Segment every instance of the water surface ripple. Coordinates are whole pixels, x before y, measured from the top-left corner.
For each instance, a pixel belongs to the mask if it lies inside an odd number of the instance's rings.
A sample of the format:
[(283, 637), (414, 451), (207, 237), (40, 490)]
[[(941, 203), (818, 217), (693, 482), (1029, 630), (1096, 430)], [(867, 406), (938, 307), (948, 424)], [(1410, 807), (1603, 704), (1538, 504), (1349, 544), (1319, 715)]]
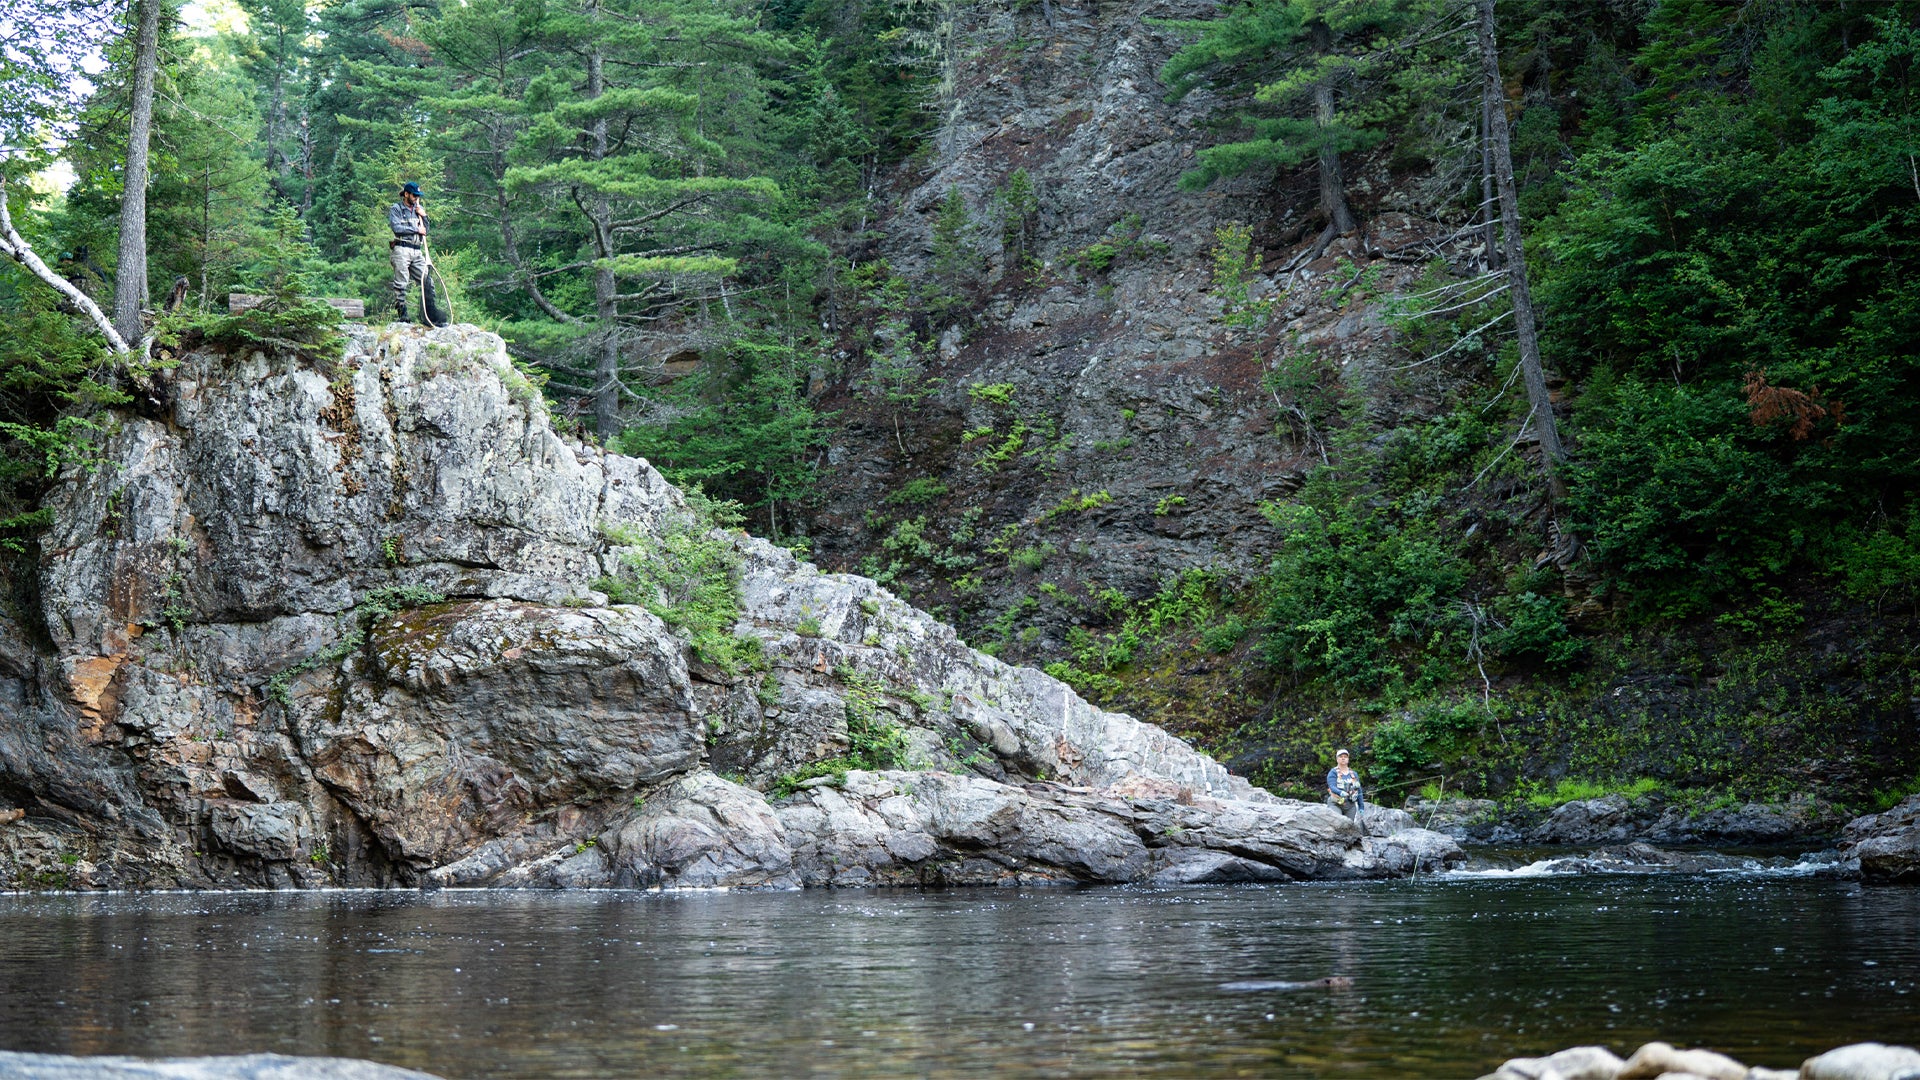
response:
[[(364, 1057), (457, 1077), (1069, 1076), (1474, 1077), (1509, 1057), (1597, 1041), (1623, 1053), (1651, 1037), (1717, 1048), (1754, 1063), (1786, 1066), (1845, 1041), (1920, 1039), (1920, 890), (1769, 876), (1585, 876), (1295, 886), (761, 893), (386, 892), (0, 896), (0, 1049), (155, 1055), (268, 1052)], [(1351, 990), (1233, 991), (1222, 983), (1337, 975), (1353, 978)]]

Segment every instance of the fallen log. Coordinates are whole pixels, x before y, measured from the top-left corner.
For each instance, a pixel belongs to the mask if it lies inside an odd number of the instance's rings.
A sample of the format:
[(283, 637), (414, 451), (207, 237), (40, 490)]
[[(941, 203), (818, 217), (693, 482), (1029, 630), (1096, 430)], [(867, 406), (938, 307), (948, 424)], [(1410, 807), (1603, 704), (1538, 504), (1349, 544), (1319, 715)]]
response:
[[(311, 297), (301, 297), (303, 301), (318, 301), (338, 309), (347, 319), (363, 319), (365, 315), (365, 302), (357, 298)], [(265, 295), (230, 293), (229, 298), (229, 314), (237, 314), (261, 306), (272, 298)]]

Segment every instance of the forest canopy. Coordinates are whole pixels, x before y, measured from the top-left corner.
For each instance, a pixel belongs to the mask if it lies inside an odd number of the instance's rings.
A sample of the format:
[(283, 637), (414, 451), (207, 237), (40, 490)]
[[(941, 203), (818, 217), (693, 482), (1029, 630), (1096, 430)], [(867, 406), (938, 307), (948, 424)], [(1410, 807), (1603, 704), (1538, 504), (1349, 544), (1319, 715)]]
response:
[[(903, 426), (937, 388), (937, 342), (979, 320), (989, 288), (1019, 291), (1069, 266), (1097, 274), (1154, 250), (1128, 217), (1102, 242), (1071, 253), (1044, 248), (1051, 194), (1018, 169), (985, 196), (947, 190), (923, 271), (899, 273), (874, 256), (902, 176), (922, 177), (962, 49), (955, 25), (1002, 10), (1045, 33), (1058, 5), (952, 0), (339, 0), (241, 0), (219, 20), (160, 0), (0, 0), (0, 167), (13, 223), (62, 281), (104, 308), (125, 288), (129, 159), (148, 111), (142, 297), (155, 336), (205, 332), (233, 292), (361, 298), (377, 318), (391, 311), (388, 210), (404, 180), (424, 189), (432, 252), (456, 318), (497, 330), (547, 394), (558, 423), (743, 505), (754, 528), (783, 539), (805, 534), (835, 422), (824, 389), (879, 416), (904, 455)], [(1472, 227), (1494, 199), (1478, 158), (1487, 100), (1502, 102), (1545, 362), (1570, 444), (1554, 521), (1620, 617), (1666, 625), (1810, 579), (1866, 603), (1911, 602), (1920, 574), (1920, 357), (1920, 4), (1499, 0), (1499, 85), (1484, 95), (1473, 53), (1475, 4), (1445, 0), (1235, 0), (1205, 18), (1155, 25), (1168, 41), (1159, 94), (1216, 104), (1208, 126), (1169, 134), (1192, 148), (1188, 191), (1240, 177), (1318, 176), (1311, 253), (1364, 226), (1370, 208), (1349, 185), (1361, 158), (1453, 185), (1433, 212)], [(1533, 577), (1477, 571), (1400, 447), (1418, 444), (1431, 467), (1446, 440), (1500, 441), (1491, 417), (1446, 418), (1404, 439), (1334, 441), (1326, 472), (1270, 518), (1289, 546), (1258, 591), (1266, 655), (1308, 677), (1375, 691), (1428, 684), (1483, 647), (1469, 590), (1485, 587), (1513, 664), (1563, 663), (1574, 654), (1562, 599)], [(148, 359), (117, 356), (72, 301), (15, 261), (0, 269), (0, 544), (30, 553), (51, 471), (86, 456), (109, 413), (140, 395)], [(1294, 408), (1328, 429), (1363, 426), (1364, 413), (1336, 402)], [(1486, 298), (1457, 316), (1496, 324), (1507, 300)], [(1249, 299), (1236, 326), (1265, 317)]]

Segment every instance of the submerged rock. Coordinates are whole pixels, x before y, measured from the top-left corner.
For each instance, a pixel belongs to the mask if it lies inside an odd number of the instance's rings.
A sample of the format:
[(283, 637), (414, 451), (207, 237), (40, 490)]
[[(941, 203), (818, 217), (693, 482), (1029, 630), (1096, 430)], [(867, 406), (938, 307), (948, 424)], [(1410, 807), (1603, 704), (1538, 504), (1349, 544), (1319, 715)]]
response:
[[(6, 883), (47, 887), (402, 885), (785, 887), (802, 884), (1291, 880), (1399, 875), (1458, 861), (1457, 845), (1389, 813), (1357, 827), (1318, 805), (1277, 800), (1156, 726), (1091, 706), (1059, 680), (973, 651), (948, 627), (863, 577), (823, 573), (768, 542), (718, 530), (684, 534), (734, 567), (747, 661), (719, 664), (646, 607), (611, 603), (596, 586), (633, 558), (675, 560), (659, 539), (692, 521), (685, 499), (646, 463), (561, 437), (493, 334), (461, 328), (352, 328), (339, 361), (200, 349), (181, 358), (168, 418), (125, 417), (103, 448), (107, 467), (69, 472), (50, 499), (38, 628), (0, 620), (0, 790), (23, 794), (24, 819), (0, 827)], [(880, 732), (903, 771), (860, 772), (854, 746)], [(840, 767), (782, 800), (763, 793)]]
[(114, 1056), (89, 1057), (0, 1051), (0, 1080), (440, 1080), (436, 1075), (357, 1059), (263, 1054), (217, 1057), (148, 1059)]

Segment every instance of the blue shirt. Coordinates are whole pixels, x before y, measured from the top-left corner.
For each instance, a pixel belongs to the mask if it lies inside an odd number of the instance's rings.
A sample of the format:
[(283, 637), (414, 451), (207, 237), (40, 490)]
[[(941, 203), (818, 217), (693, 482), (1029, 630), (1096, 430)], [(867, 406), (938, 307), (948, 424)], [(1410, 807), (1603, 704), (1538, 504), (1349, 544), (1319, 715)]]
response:
[(1357, 772), (1350, 770), (1342, 786), (1339, 767), (1335, 766), (1327, 774), (1326, 785), (1330, 795), (1343, 795), (1354, 800), (1357, 808), (1364, 809), (1364, 800)]

